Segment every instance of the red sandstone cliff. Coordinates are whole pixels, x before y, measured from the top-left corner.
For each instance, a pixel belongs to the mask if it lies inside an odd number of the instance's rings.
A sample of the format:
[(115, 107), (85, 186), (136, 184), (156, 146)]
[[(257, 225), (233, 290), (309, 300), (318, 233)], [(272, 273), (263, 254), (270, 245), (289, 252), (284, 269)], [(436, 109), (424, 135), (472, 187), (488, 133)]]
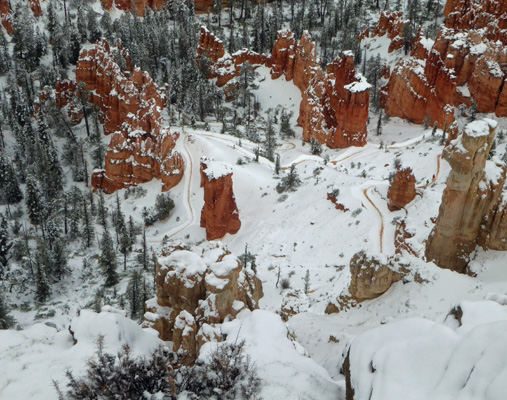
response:
[(402, 209), (414, 199), (416, 195), (416, 180), (410, 168), (398, 169), (393, 180), (389, 187), (387, 196), (388, 198), (388, 207), (390, 211), (396, 211)]
[(493, 161), (486, 161), (495, 136), (496, 122), (488, 119), (471, 123), (465, 127), (462, 135), (444, 150), (444, 157), (449, 163), (452, 168), (447, 180), (436, 224), (427, 242), (426, 249), (426, 257), (428, 261), (434, 261), (438, 266), (460, 272), (466, 272), (469, 254), (474, 250), (477, 244), (490, 248), (502, 250), (506, 249), (507, 220), (503, 212), (504, 206), (502, 191), (505, 180), (505, 168), (495, 165)]
[(204, 205), (201, 214), (201, 227), (205, 228), (207, 240), (212, 240), (222, 238), (226, 233), (234, 234), (240, 229), (241, 225), (233, 191), (232, 170), (228, 165), (203, 159), (200, 166), (201, 180), (201, 185), (204, 189)]
[(381, 37), (386, 35), (391, 41), (388, 51), (390, 53), (403, 47), (404, 42), (403, 38), (405, 25), (408, 21), (403, 18), (403, 14), (401, 11), (395, 12), (385, 11), (381, 13), (379, 20), (371, 33), (370, 37)]
[(12, 21), (12, 15), (10, 7), (8, 0), (0, 0), (0, 13), (1, 21), (3, 26), (6, 30), (9, 35), (11, 34), (13, 30)]
[(106, 10), (110, 10), (114, 5), (117, 9), (122, 10), (128, 10), (133, 11), (135, 6), (137, 16), (143, 16), (147, 8), (161, 10), (165, 3), (165, 0), (101, 0), (103, 5)]
[(382, 90), (381, 101), (389, 115), (404, 118), (416, 123), (422, 123), (426, 117), (441, 127), (452, 122), (452, 108), (461, 104), (469, 106), (475, 101), (478, 112), (493, 113), (500, 117), (507, 116), (507, 91), (505, 83), (507, 76), (507, 4), (491, 0), (479, 1), (473, 0), (448, 0), (445, 7), (446, 25), (441, 28), (430, 52), (425, 58), (423, 49), (415, 42), (411, 59), (400, 60), (392, 74), (388, 83)]
[(39, 17), (42, 16), (42, 11), (40, 3), (40, 0), (29, 0), (31, 9), (35, 17)]
[(132, 67), (130, 62), (127, 62), (127, 70), (123, 72), (114, 60), (114, 52), (124, 52), (119, 48), (112, 48), (105, 41), (89, 49), (83, 50), (76, 65), (76, 78), (89, 93), (89, 100), (100, 108), (104, 124), (104, 134), (114, 133), (107, 151), (104, 171), (96, 171), (92, 178), (92, 183), (95, 188), (100, 188), (109, 193), (121, 188), (149, 181), (153, 178), (161, 178), (164, 191), (176, 185), (182, 178), (184, 163), (180, 154), (174, 151), (174, 146), (179, 135), (161, 127), (161, 110), (166, 100), (148, 74)]
[(197, 49), (197, 63), (203, 55), (210, 60), (209, 79), (217, 78), (216, 85), (221, 88), (234, 78), (240, 75), (242, 66), (247, 62), (254, 67), (269, 64), (269, 59), (267, 56), (243, 49), (233, 54), (226, 53), (222, 42), (214, 34), (210, 32), (204, 27), (202, 27)]

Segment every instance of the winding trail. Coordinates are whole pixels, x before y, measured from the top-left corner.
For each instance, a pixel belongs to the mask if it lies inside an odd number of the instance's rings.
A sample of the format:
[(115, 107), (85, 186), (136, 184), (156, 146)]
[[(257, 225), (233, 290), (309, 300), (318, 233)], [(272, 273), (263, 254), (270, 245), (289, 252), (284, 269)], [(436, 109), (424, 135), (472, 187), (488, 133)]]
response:
[(424, 189), (434, 184), (438, 178), (439, 177), (440, 169), (442, 154), (439, 154), (437, 157), (437, 169), (436, 173), (432, 179), (428, 184), (419, 186), (418, 185), (417, 189)]
[(186, 192), (185, 206), (187, 213), (187, 221), (176, 227), (167, 235), (167, 239), (170, 239), (177, 235), (186, 229), (195, 222), (196, 212), (193, 208), (191, 201), (191, 195), (193, 175), (194, 167), (192, 158), (188, 149), (187, 144), (190, 141), (191, 135), (187, 134), (183, 143), (184, 150), (186, 154), (186, 160), (188, 164), (188, 169), (187, 178), (185, 183), (186, 187), (185, 194)]
[(380, 218), (381, 223), (379, 237), (380, 238), (379, 245), (380, 249), (380, 253), (383, 253), (383, 246), (384, 226), (384, 219), (383, 215), (379, 209), (368, 195), (368, 191), (375, 187), (375, 184), (364, 189), (363, 190), (363, 195), (374, 208), (378, 214)]

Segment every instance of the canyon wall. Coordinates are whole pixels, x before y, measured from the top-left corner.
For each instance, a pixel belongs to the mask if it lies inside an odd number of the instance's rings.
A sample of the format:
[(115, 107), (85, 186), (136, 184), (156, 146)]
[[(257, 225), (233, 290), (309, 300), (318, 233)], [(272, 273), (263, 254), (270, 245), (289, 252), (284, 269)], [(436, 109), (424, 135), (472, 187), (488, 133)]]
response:
[(135, 9), (137, 16), (143, 16), (146, 9), (154, 9), (161, 10), (165, 3), (165, 0), (101, 0), (103, 5), (106, 10), (110, 10), (114, 5), (117, 9), (122, 10), (128, 10), (133, 11), (135, 7)]
[(230, 56), (225, 51), (222, 42), (206, 29), (202, 27), (198, 48), (198, 63), (202, 56), (206, 56), (211, 64), (209, 77), (217, 79), (217, 86), (222, 87), (239, 75), (243, 64), (248, 61), (253, 66), (263, 65), (270, 66), (272, 79), (276, 79), (283, 75), (287, 81), (293, 81), (303, 95), (298, 122), (303, 128), (303, 139), (308, 142), (312, 137), (331, 148), (343, 148), (351, 146), (362, 146), (366, 144), (370, 86), (362, 76), (355, 71), (352, 53), (348, 52), (327, 66), (326, 72), (321, 69), (321, 62), (317, 54), (316, 47), (308, 32), (304, 32), (300, 40), (296, 41), (292, 32), (286, 30), (280, 31), (270, 58), (245, 49)]
[(201, 185), (204, 189), (204, 205), (201, 214), (200, 226), (206, 229), (206, 236), (207, 240), (213, 240), (221, 238), (227, 234), (235, 234), (241, 228), (241, 223), (233, 191), (232, 168), (225, 164), (206, 159), (202, 159), (200, 165)]
[(158, 257), (156, 267), (156, 298), (147, 301), (147, 311), (143, 325), (153, 328), (159, 332), (160, 339), (174, 342), (173, 351), (183, 350), (188, 357), (184, 360), (187, 364), (192, 363), (197, 356), (200, 348), (205, 342), (222, 340), (219, 325), (229, 318), (233, 318), (244, 309), (254, 310), (258, 308), (258, 303), (263, 294), (261, 282), (252, 270), (243, 266), (237, 257), (230, 253), (219, 244), (205, 243), (198, 248), (186, 249), (177, 247), (163, 248), (162, 257)]
[[(164, 191), (176, 185), (182, 178), (184, 167), (183, 157), (174, 148), (179, 135), (161, 127), (161, 112), (166, 99), (148, 74), (133, 66), (124, 50), (118, 47), (112, 47), (104, 41), (88, 49), (82, 51), (76, 66), (76, 79), (79, 85), (81, 82), (91, 102), (99, 107), (104, 124), (104, 134), (113, 134), (107, 151), (104, 171), (95, 171), (92, 177), (92, 185), (96, 188), (101, 188), (107, 193), (126, 187), (149, 181), (153, 178), (161, 179)], [(127, 69), (123, 72), (114, 60), (119, 54), (126, 58)]]
[(422, 47), (415, 42), (411, 58), (400, 60), (394, 69), (387, 84), (381, 91), (381, 103), (389, 115), (403, 118), (420, 125), (425, 119), (429, 119), (431, 125), (436, 121), (441, 128), (454, 122), (453, 109), (463, 104), (468, 107), (475, 103), (477, 111), (483, 113), (494, 113), (501, 118), (507, 116), (507, 87), (505, 83), (507, 76), (507, 8), (504, 2), (497, 2), (493, 0), (478, 1), (458, 0), (448, 0), (445, 7), (446, 25), (441, 27), (433, 46), (426, 57)]
[(460, 137), (444, 149), (443, 158), (449, 162), (451, 170), (447, 180), (437, 220), (426, 245), (426, 260), (434, 262), (440, 267), (463, 273), (467, 271), (469, 256), (478, 243), (490, 249), (506, 250), (506, 227), (507, 222), (505, 218), (503, 190), (505, 181), (505, 166), (487, 160), (495, 135), (496, 121), (486, 119), (468, 124)]
[(8, 0), (0, 0), (0, 16), (2, 24), (2, 25), (6, 30), (9, 35), (11, 34), (13, 30), (12, 21), (12, 15), (9, 2)]

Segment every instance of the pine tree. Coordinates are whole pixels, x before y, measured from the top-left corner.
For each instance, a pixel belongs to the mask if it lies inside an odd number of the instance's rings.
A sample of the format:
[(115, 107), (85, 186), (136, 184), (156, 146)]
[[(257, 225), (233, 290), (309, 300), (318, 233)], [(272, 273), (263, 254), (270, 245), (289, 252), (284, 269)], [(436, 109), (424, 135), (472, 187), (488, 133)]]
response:
[(9, 257), (8, 258), (8, 254), (13, 244), (10, 240), (9, 236), (7, 220), (6, 220), (4, 215), (0, 214), (0, 281), (3, 281), (4, 277), (4, 271), (6, 270)]
[(379, 116), (376, 129), (376, 135), (378, 136), (382, 135), (382, 113), (380, 113)]
[(146, 229), (143, 229), (142, 245), (142, 249), (141, 253), (138, 258), (138, 260), (141, 264), (143, 266), (143, 270), (146, 271), (148, 270), (148, 266), (149, 262), (147, 245), (146, 234)]
[(94, 232), (94, 227), (92, 222), (91, 217), (86, 200), (83, 198), (83, 238), (85, 246), (88, 248), (92, 245)]
[(36, 283), (36, 287), (35, 300), (37, 304), (44, 304), (51, 294), (51, 289), (50, 287), (46, 269), (44, 264), (47, 260), (43, 259), (38, 258), (40, 257), (46, 258), (46, 254), (39, 254), (39, 251), (36, 256), (36, 277), (35, 275)]
[(311, 154), (314, 155), (320, 155), (322, 152), (322, 146), (320, 142), (316, 139), (313, 136), (310, 141), (311, 150)]
[(97, 210), (97, 222), (102, 225), (102, 226), (105, 230), (107, 227), (107, 212), (106, 210), (104, 197), (102, 191), (99, 191), (99, 200)]
[(435, 121), (431, 134), (432, 137), (434, 137), (438, 128), (438, 123)]
[(268, 118), (268, 123), (266, 133), (266, 137), (264, 145), (265, 147), (265, 155), (268, 160), (273, 161), (274, 161), (274, 152), (277, 145), (275, 132), (273, 128), (273, 122), (271, 117)]
[(3, 294), (0, 292), (0, 330), (3, 330), (8, 329), (14, 326), (15, 322), (14, 318), (13, 317), (9, 315), (9, 311), (4, 298)]
[(67, 255), (65, 249), (65, 242), (63, 238), (59, 237), (60, 238), (55, 239), (53, 243), (51, 253), (52, 270), (52, 274), (59, 282), (63, 276), (67, 274), (68, 270), (67, 265)]
[(43, 216), (43, 211), (42, 196), (40, 191), (37, 186), (35, 179), (32, 174), (28, 174), (26, 182), (26, 195), (25, 202), (28, 210), (28, 214), (31, 224), (38, 225), (42, 224)]
[(0, 190), (2, 193), (7, 204), (9, 205), (14, 204), (19, 202), (23, 199), (23, 195), (20, 189), (13, 166), (11, 161), (2, 154), (0, 154)]
[(124, 262), (124, 271), (126, 271), (127, 261), (127, 257), (130, 251), (131, 247), (131, 241), (130, 237), (129, 232), (124, 222), (122, 222), (119, 227), (118, 229), (119, 233), (119, 251), (123, 254)]
[(137, 320), (143, 319), (144, 311), (144, 302), (146, 298), (145, 291), (146, 290), (144, 280), (139, 272), (133, 271), (127, 287), (127, 291), (125, 295), (129, 302), (131, 318)]
[(119, 280), (118, 274), (116, 271), (117, 266), (116, 259), (116, 255), (113, 246), (113, 242), (110, 235), (108, 230), (104, 229), (103, 235), (101, 243), (101, 254), (99, 259), (99, 263), (104, 272), (106, 276), (105, 287), (111, 287), (117, 284)]
[(275, 174), (278, 175), (280, 174), (281, 165), (280, 164), (280, 155), (278, 154), (276, 155), (275, 164)]

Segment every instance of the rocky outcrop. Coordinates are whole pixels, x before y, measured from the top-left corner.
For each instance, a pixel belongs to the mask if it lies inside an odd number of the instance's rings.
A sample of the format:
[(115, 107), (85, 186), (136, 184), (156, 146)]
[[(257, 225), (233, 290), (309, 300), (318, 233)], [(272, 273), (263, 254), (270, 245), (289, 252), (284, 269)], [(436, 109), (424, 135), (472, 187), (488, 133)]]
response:
[(201, 219), (200, 226), (206, 229), (206, 234), (207, 240), (213, 240), (221, 238), (227, 234), (235, 234), (241, 227), (238, 211), (233, 191), (232, 172), (232, 168), (226, 164), (212, 161), (213, 160), (202, 159), (200, 165), (201, 185), (204, 189), (204, 205), (201, 214)]
[(441, 27), (433, 46), (426, 58), (421, 58), (424, 54), (421, 46), (414, 47), (411, 59), (400, 60), (388, 83), (382, 90), (381, 102), (389, 115), (404, 118), (419, 124), (428, 116), (432, 122), (437, 121), (440, 128), (452, 122), (451, 109), (464, 103), (468, 108), (474, 101), (478, 112), (493, 113), (500, 117), (507, 116), (507, 90), (505, 85), (507, 68), (507, 8), (504, 3), (491, 0), (479, 1), (457, 0), (448, 0), (445, 8), (446, 26)]
[(308, 142), (312, 137), (331, 148), (342, 148), (352, 146), (363, 146), (366, 142), (369, 99), (369, 92), (370, 86), (362, 76), (355, 71), (352, 53), (345, 52), (342, 58), (338, 58), (327, 66), (326, 72), (322, 71), (314, 42), (308, 32), (304, 32), (301, 38), (297, 43), (291, 31), (280, 31), (271, 56), (272, 78), (276, 79), (283, 74), (287, 80), (293, 80), (295, 85), (301, 90), (303, 97), (300, 107), (298, 124), (303, 127), (303, 139)]
[(453, 103), (456, 90), (456, 78), (453, 74), (453, 70), (445, 68), (439, 54), (433, 50), (425, 61), (413, 58), (403, 59), (394, 68), (387, 84), (381, 91), (380, 101), (388, 115), (405, 119), (421, 125), (427, 118), (432, 126), (436, 121), (440, 129), (454, 122), (454, 108)]
[(205, 13), (211, 10), (212, 10), (214, 2), (213, 0), (194, 0), (195, 11), (198, 13)]
[(280, 31), (270, 58), (245, 49), (231, 55), (225, 52), (222, 42), (206, 29), (202, 27), (198, 48), (198, 63), (202, 55), (207, 56), (211, 63), (209, 77), (217, 79), (216, 85), (220, 87), (225, 85), (240, 74), (242, 65), (247, 62), (253, 66), (264, 65), (271, 66), (272, 79), (276, 79), (283, 75), (288, 81), (292, 80), (302, 93), (303, 99), (300, 105), (299, 125), (303, 127), (303, 139), (309, 142), (312, 137), (331, 148), (342, 148), (352, 146), (363, 146), (366, 142), (370, 86), (362, 76), (355, 71), (352, 53), (346, 52), (342, 58), (338, 58), (323, 71), (320, 66), (321, 62), (317, 54), (316, 46), (309, 33), (305, 31), (299, 41), (295, 39), (293, 33), (287, 30)]
[[(444, 149), (443, 157), (449, 162), (451, 169), (443, 195), (438, 217), (426, 245), (426, 257), (428, 261), (432, 261), (440, 267), (450, 269), (461, 273), (466, 272), (469, 254), (474, 250), (477, 244), (483, 244), (487, 247), (492, 248), (505, 242), (506, 237), (501, 237), (504, 232), (501, 227), (505, 223), (502, 216), (503, 204), (502, 190), (505, 182), (505, 169), (498, 166), (492, 161), (486, 161), (495, 136), (496, 121), (489, 120), (473, 121), (466, 126), (461, 136)], [(500, 250), (504, 245), (499, 245)]]
[(400, 264), (397, 258), (389, 257), (383, 259), (373, 256), (368, 256), (363, 250), (353, 256), (350, 261), (351, 281), (348, 290), (353, 299), (358, 302), (376, 298), (383, 294), (390, 288), (392, 284), (401, 280), (408, 272), (408, 265)]
[(8, 0), (0, 0), (0, 16), (2, 24), (2, 25), (6, 30), (9, 35), (13, 32), (12, 19), (12, 15), (10, 7), (10, 4)]
[[(127, 53), (120, 47), (113, 48), (104, 41), (91, 48), (82, 51), (76, 67), (76, 81), (82, 83), (89, 96), (90, 102), (97, 105), (101, 111), (105, 134), (113, 134), (106, 155), (104, 171), (95, 171), (92, 180), (95, 188), (100, 188), (109, 193), (125, 187), (149, 181), (153, 178), (161, 178), (164, 191), (176, 185), (182, 178), (184, 163), (180, 154), (174, 151), (178, 133), (171, 133), (168, 129), (161, 126), (161, 111), (165, 103), (165, 98), (149, 75), (137, 68), (133, 68)], [(125, 58), (126, 71), (122, 71), (120, 67), (115, 61), (115, 56)]]
[(412, 172), (411, 168), (406, 168), (402, 169), (398, 169), (389, 187), (387, 196), (388, 198), (388, 207), (390, 211), (396, 211), (402, 209), (414, 199), (416, 195), (416, 179)]
[(202, 26), (197, 49), (197, 62), (199, 63), (202, 56), (207, 57), (210, 63), (208, 79), (217, 79), (216, 84), (219, 87), (223, 87), (233, 79), (241, 74), (242, 66), (248, 62), (252, 67), (256, 67), (269, 64), (269, 58), (265, 55), (259, 54), (250, 50), (244, 49), (231, 54), (225, 52), (223, 44), (214, 34), (210, 32)]
[(31, 9), (35, 17), (38, 17), (42, 16), (42, 11), (40, 3), (40, 0), (29, 0)]
[(404, 42), (403, 38), (405, 25), (408, 21), (403, 18), (403, 13), (400, 11), (395, 12), (385, 11), (381, 13), (380, 17), (371, 34), (370, 37), (381, 37), (387, 35), (391, 42), (387, 51), (390, 53), (403, 47)]
[(170, 247), (163, 250), (162, 256), (157, 259), (156, 276), (156, 298), (148, 301), (144, 325), (158, 330), (160, 339), (173, 342), (173, 350), (184, 350), (188, 356), (187, 362), (192, 362), (203, 344), (209, 340), (220, 341), (221, 336), (217, 326), (230, 318), (234, 318), (241, 310), (258, 308), (258, 302), (263, 295), (261, 282), (250, 268), (245, 268), (238, 259), (218, 244), (206, 244), (192, 250)]
[(114, 5), (117, 9), (122, 10), (127, 10), (134, 11), (134, 7), (138, 16), (143, 16), (147, 8), (152, 9), (161, 10), (165, 4), (165, 0), (101, 0), (103, 5), (106, 10), (110, 10)]

